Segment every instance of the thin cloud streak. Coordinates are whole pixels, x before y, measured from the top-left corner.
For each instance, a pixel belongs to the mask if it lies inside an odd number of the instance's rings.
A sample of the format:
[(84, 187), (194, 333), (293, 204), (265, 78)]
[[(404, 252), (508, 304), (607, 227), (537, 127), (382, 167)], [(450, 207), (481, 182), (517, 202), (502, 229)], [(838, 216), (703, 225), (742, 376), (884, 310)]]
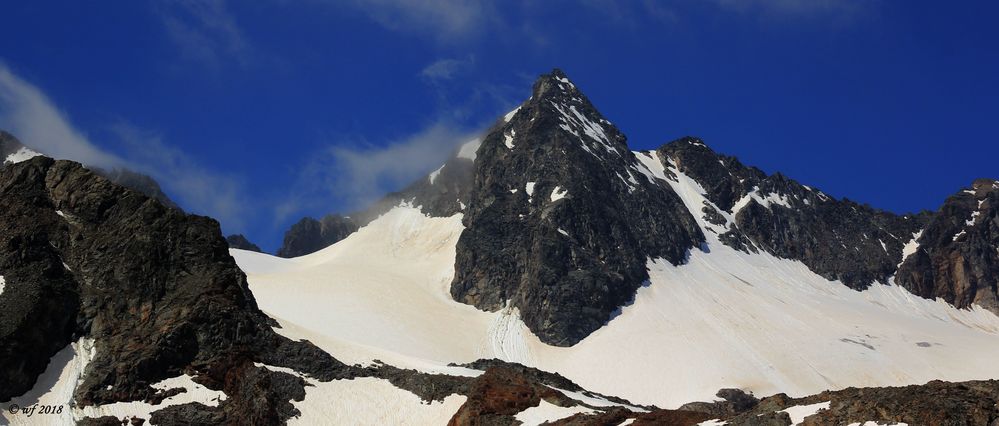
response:
[(195, 62), (199, 62), (215, 70), (228, 61), (234, 61), (237, 65), (246, 66), (249, 62), (253, 52), (235, 18), (229, 11), (224, 0), (184, 0), (172, 2), (162, 1), (157, 4), (157, 11), (170, 39), (176, 46), (182, 57)]
[(126, 168), (153, 176), (180, 205), (195, 212), (209, 215), (218, 219), (231, 229), (241, 229), (245, 222), (240, 207), (246, 205), (245, 189), (239, 179), (215, 173), (201, 166), (186, 154), (164, 143), (161, 136), (124, 123), (115, 124), (112, 129), (124, 145), (123, 156), (112, 154), (94, 144), (81, 132), (72, 125), (70, 121), (41, 90), (14, 74), (5, 66), (0, 63), (0, 127), (9, 131), (30, 147), (54, 158), (74, 160), (89, 166), (104, 168)]
[(84, 134), (70, 125), (66, 117), (41, 90), (17, 76), (7, 67), (0, 62), (0, 128), (7, 130), (30, 146), (55, 158), (70, 159), (89, 165), (108, 168), (121, 166), (126, 162), (122, 159), (104, 151), (91, 143)]
[(343, 206), (344, 211), (363, 209), (389, 192), (401, 189), (443, 164), (462, 144), (482, 133), (439, 120), (411, 135), (381, 146), (367, 144), (342, 142), (324, 149), (303, 169), (295, 186), (296, 192), (275, 207), (275, 221), (279, 223), (288, 219), (291, 215), (304, 210), (325, 209), (332, 205)]

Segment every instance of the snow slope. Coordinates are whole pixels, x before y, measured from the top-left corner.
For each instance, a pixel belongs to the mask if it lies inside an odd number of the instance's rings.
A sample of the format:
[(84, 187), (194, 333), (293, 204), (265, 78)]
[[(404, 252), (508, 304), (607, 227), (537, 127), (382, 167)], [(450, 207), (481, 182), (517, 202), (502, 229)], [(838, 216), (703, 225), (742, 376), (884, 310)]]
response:
[[(660, 260), (649, 260), (650, 283), (637, 292), (635, 301), (602, 328), (571, 348), (548, 347), (529, 332), (511, 308), (490, 314), (453, 301), (447, 292), (453, 273), (455, 245), (462, 228), (460, 214), (449, 218), (429, 218), (414, 208), (399, 206), (334, 246), (307, 256), (288, 260), (234, 249), (232, 253), (245, 272), (261, 308), (281, 321), (283, 335), (309, 339), (345, 362), (367, 363), (375, 358), (400, 367), (448, 373), (447, 363), (494, 357), (561, 373), (587, 389), (668, 408), (696, 400), (710, 400), (720, 387), (740, 387), (762, 395), (783, 392), (798, 396), (851, 386), (875, 386), (923, 383), (934, 378), (955, 381), (999, 377), (999, 365), (992, 360), (999, 354), (999, 318), (983, 309), (958, 310), (941, 301), (923, 300), (894, 285), (876, 285), (861, 293), (814, 274), (798, 262), (736, 251), (719, 243), (708, 231), (707, 251), (693, 250), (687, 263), (677, 267)], [(703, 190), (680, 173), (677, 182), (669, 181), (688, 205), (700, 206)], [(453, 371), (449, 374), (476, 374), (471, 371)]]

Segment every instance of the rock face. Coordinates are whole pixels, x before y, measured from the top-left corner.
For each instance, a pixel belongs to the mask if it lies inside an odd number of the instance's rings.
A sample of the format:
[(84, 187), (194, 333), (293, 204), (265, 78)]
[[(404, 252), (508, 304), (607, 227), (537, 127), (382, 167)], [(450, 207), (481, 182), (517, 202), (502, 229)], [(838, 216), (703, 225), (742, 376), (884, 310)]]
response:
[(963, 190), (948, 198), (916, 240), (917, 248), (902, 263), (894, 281), (920, 296), (930, 298), (939, 297), (958, 307), (964, 308), (976, 304), (999, 314), (999, 299), (996, 294), (999, 283), (999, 182), (991, 179), (980, 179), (975, 181), (970, 189)]
[(991, 426), (999, 423), (999, 382), (992, 380), (955, 383), (932, 381), (923, 385), (914, 385), (902, 387), (850, 388), (838, 391), (829, 391), (802, 398), (790, 398), (783, 394), (765, 398), (754, 408), (736, 416), (724, 419), (728, 425), (741, 426), (775, 425), (784, 426), (793, 424), (785, 411), (791, 407), (827, 403), (829, 407), (814, 410), (814, 414), (809, 413), (800, 424), (808, 426), (831, 426), (874, 422), (879, 424), (940, 425), (976, 425)]
[(333, 215), (328, 215), (319, 220), (307, 217), (302, 219), (294, 225), (285, 234), (283, 244), (276, 254), (281, 257), (289, 258), (301, 256), (320, 250), (341, 240), (358, 229), (358, 225), (351, 218)]
[(484, 137), (474, 162), (474, 184), (468, 198), (463, 222), (466, 228), (458, 241), (455, 277), (450, 290), (454, 299), (490, 311), (510, 306), (519, 309), (522, 320), (546, 343), (565, 346), (572, 345), (604, 325), (615, 310), (633, 298), (636, 290), (648, 279), (646, 265), (649, 258), (663, 258), (677, 265), (685, 259), (687, 251), (705, 241), (700, 229), (677, 195), (667, 185), (656, 182), (625, 144), (625, 137), (595, 110), (586, 97), (558, 69), (536, 81), (531, 99), (497, 125)]
[(657, 156), (667, 168), (685, 174), (702, 186), (711, 205), (703, 206), (702, 212), (723, 243), (746, 252), (764, 250), (778, 257), (799, 260), (819, 275), (831, 280), (838, 280), (855, 289), (863, 289), (875, 281), (885, 282), (893, 274), (901, 260), (903, 247), (928, 219), (928, 214), (914, 215), (899, 215), (879, 210), (847, 200), (838, 200), (777, 173), (769, 176), (757, 168), (744, 166), (737, 158), (717, 154), (697, 138), (688, 137), (667, 144), (657, 150)]
[(276, 423), (292, 412), (285, 405), (292, 396), (270, 387), (268, 383), (290, 379), (254, 366), (254, 362), (295, 368), (328, 381), (348, 368), (310, 344), (291, 341), (272, 332), (275, 323), (258, 310), (243, 275), (229, 255), (217, 222), (209, 218), (184, 214), (138, 192), (119, 186), (73, 162), (37, 157), (5, 167), (0, 173), (0, 275), (6, 280), (0, 300), (0, 383), (0, 402), (27, 392), (54, 353), (78, 337), (95, 338), (95, 352), (82, 382), (76, 387), (75, 400), (83, 406), (154, 398), (156, 391), (148, 385), (184, 373), (194, 376), (207, 387), (235, 395), (218, 407), (187, 405), (186, 411), (160, 414), (175, 423), (190, 423), (191, 419), (209, 414), (221, 423), (237, 423), (239, 419), (256, 419), (263, 423)]
[(244, 235), (240, 234), (234, 234), (226, 237), (226, 241), (230, 248), (252, 251), (257, 252), (262, 252), (262, 250), (255, 244), (249, 241)]

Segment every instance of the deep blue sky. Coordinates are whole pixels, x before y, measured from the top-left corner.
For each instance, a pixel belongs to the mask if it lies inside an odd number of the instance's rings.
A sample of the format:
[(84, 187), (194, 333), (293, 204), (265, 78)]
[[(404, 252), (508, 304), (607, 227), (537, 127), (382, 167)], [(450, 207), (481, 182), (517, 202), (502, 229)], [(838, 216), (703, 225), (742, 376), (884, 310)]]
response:
[[(437, 167), (449, 148), (527, 97), (535, 75), (559, 66), (627, 136), (633, 149), (649, 149), (683, 135), (701, 136), (710, 146), (770, 172), (778, 171), (830, 193), (898, 212), (937, 208), (945, 198), (978, 177), (999, 177), (999, 2), (724, 0), (657, 2), (545, 2), (444, 0), (432, 7), (415, 0), (264, 0), (250, 2), (36, 1), (5, 4), (0, 36), (0, 125), (40, 139), (65, 139), (49, 131), (64, 124), (80, 140), (119, 162), (153, 174), (185, 208), (219, 217), (226, 232), (243, 232), (267, 249), (275, 250), (286, 227), (303, 215), (348, 210)], [(47, 115), (35, 103), (57, 108), (61, 115)], [(70, 157), (79, 149), (61, 146)]]

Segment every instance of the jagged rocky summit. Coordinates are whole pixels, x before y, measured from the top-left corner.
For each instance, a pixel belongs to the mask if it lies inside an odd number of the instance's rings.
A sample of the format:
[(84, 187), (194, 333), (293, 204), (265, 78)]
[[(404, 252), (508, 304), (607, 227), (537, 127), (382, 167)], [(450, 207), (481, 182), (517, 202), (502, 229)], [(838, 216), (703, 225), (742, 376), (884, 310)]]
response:
[[(925, 298), (941, 297), (961, 308), (976, 303), (996, 312), (998, 262), (995, 248), (993, 180), (981, 180), (950, 199), (939, 211), (900, 215), (846, 199), (837, 199), (779, 173), (769, 175), (730, 156), (717, 153), (696, 137), (683, 137), (651, 151), (631, 152), (622, 133), (600, 113), (562, 71), (556, 70), (537, 79), (530, 98), (498, 121), (484, 136), (464, 145), (445, 165), (401, 191), (391, 194), (367, 211), (350, 216), (358, 227), (400, 203), (416, 206), (432, 217), (462, 213), (465, 227), (458, 244), (455, 277), (450, 289), (454, 299), (486, 310), (517, 309), (525, 324), (546, 343), (566, 346), (575, 344), (608, 322), (646, 280), (649, 259), (664, 259), (674, 264), (683, 263), (689, 250), (703, 250), (704, 232), (714, 233), (722, 243), (748, 253), (766, 252), (782, 258), (800, 261), (817, 274), (861, 291), (876, 282), (894, 282)], [(318, 250), (346, 235), (325, 238), (323, 227), (304, 219), (287, 234), (313, 243), (293, 255)], [(685, 178), (702, 188), (706, 201), (700, 206), (684, 206), (673, 187)]]
[(234, 234), (226, 237), (226, 241), (230, 248), (252, 251), (257, 252), (262, 252), (261, 248), (249, 240), (243, 235), (241, 234)]
[[(109, 169), (93, 166), (89, 166), (90, 170), (118, 184), (142, 193), (159, 201), (170, 208), (179, 209), (181, 208), (163, 192), (158, 182), (151, 177), (122, 167), (113, 167)], [(0, 130), (0, 169), (9, 164), (15, 163), (29, 159), (33, 157), (46, 154), (24, 145), (15, 137), (6, 131)]]

